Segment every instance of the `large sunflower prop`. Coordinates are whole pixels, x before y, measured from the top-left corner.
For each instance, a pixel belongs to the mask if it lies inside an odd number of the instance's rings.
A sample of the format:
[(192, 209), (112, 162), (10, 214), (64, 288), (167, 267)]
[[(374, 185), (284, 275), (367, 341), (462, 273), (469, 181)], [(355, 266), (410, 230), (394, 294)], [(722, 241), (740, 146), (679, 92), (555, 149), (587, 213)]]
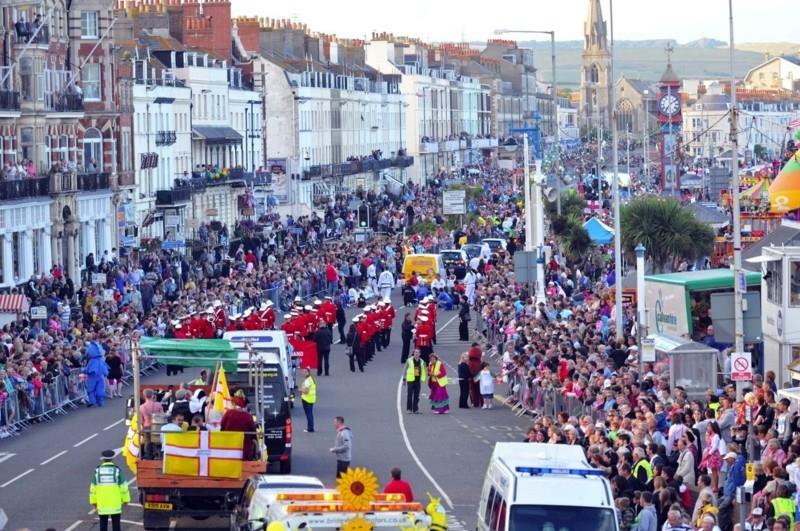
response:
[(365, 468), (350, 468), (340, 476), (337, 482), (337, 489), (345, 510), (362, 511), (368, 509), (372, 501), (374, 501), (378, 492), (378, 481), (375, 475)]
[(362, 516), (358, 515), (347, 521), (342, 524), (341, 531), (373, 531), (373, 524), (372, 524), (364, 518)]

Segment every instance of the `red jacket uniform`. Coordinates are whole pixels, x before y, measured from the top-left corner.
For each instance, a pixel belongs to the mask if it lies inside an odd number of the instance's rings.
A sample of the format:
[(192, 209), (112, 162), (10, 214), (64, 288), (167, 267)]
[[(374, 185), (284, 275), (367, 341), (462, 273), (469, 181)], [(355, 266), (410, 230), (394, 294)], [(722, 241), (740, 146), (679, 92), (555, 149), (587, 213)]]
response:
[(259, 317), (262, 325), (262, 329), (267, 330), (271, 330), (274, 328), (275, 320), (275, 313), (274, 308), (270, 307), (265, 310), (259, 312)]
[(214, 309), (215, 321), (215, 325), (217, 330), (225, 329), (227, 321), (227, 317), (224, 308), (220, 306)]
[(326, 324), (331, 325), (336, 324), (336, 314), (337, 310), (334, 302), (327, 300), (325, 300), (320, 307), (320, 312)]
[(430, 321), (426, 322), (418, 322), (416, 326), (416, 330), (415, 347), (428, 347), (432, 346), (433, 331), (433, 327)]

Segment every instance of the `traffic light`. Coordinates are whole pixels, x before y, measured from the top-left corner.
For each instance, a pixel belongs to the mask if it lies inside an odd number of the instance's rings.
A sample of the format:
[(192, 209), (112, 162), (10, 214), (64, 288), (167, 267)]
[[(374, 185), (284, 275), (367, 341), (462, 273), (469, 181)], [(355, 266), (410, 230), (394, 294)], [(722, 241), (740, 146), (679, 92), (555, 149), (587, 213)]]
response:
[(359, 228), (365, 229), (370, 226), (370, 214), (368, 205), (366, 203), (362, 203), (358, 208), (358, 222)]

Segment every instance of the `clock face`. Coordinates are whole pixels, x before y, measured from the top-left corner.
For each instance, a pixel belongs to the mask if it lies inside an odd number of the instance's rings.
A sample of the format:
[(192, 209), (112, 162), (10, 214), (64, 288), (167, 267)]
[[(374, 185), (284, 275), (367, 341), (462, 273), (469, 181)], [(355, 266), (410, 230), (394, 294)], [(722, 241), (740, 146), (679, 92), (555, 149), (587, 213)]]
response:
[(670, 117), (674, 116), (680, 112), (681, 105), (680, 100), (677, 95), (671, 93), (663, 95), (659, 101), (659, 109), (661, 112), (663, 114)]

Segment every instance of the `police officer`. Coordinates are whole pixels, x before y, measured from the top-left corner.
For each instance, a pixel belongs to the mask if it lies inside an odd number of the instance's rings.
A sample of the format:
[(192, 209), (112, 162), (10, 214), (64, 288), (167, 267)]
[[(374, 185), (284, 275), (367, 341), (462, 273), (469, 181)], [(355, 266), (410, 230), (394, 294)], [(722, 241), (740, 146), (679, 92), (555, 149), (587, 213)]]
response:
[(114, 454), (113, 450), (106, 450), (101, 453), (102, 462), (95, 470), (92, 477), (89, 494), (89, 502), (96, 508), (100, 523), (100, 531), (108, 531), (108, 519), (111, 518), (113, 531), (121, 531), (121, 514), (124, 506), (130, 502), (130, 493), (126, 482), (121, 470), (113, 462)]

